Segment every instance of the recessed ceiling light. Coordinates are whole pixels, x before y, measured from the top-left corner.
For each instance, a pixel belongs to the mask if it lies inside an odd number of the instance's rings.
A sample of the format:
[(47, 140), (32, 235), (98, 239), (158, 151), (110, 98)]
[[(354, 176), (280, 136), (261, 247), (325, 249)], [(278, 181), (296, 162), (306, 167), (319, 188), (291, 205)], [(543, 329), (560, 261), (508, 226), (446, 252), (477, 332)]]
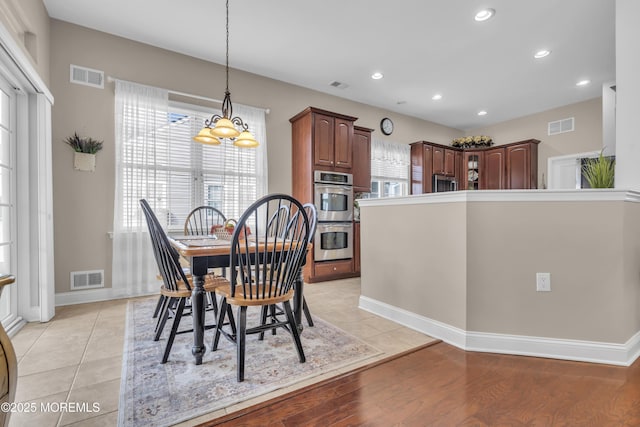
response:
[(543, 58), (547, 56), (551, 53), (551, 51), (542, 49), (544, 50), (540, 50), (535, 53), (534, 58), (538, 59)]
[(474, 19), (479, 22), (488, 20), (489, 19), (495, 15), (495, 10), (490, 8), (479, 11), (476, 15)]
[(483, 116), (487, 114), (487, 111), (483, 110), (479, 111), (478, 114), (477, 112), (478, 116)]
[(590, 80), (586, 79), (584, 80), (582, 80), (576, 83), (576, 86), (585, 86), (590, 84), (591, 83)]
[(432, 100), (440, 100), (442, 99), (442, 95), (440, 94), (436, 94), (432, 96)]
[(376, 72), (371, 75), (371, 79), (378, 80), (383, 78), (383, 74), (379, 72)]

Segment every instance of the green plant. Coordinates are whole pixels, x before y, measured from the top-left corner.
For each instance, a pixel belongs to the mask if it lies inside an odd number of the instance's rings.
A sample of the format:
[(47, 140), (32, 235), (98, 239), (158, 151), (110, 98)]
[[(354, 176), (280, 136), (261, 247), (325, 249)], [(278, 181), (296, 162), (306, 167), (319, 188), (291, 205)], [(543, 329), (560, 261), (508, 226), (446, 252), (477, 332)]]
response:
[(94, 139), (89, 137), (81, 137), (75, 132), (74, 135), (69, 137), (63, 141), (75, 150), (74, 151), (82, 153), (86, 153), (95, 154), (103, 148), (103, 142)]
[(615, 160), (612, 159), (603, 155), (603, 151), (601, 151), (598, 158), (588, 159), (586, 161), (582, 168), (584, 176), (591, 188), (613, 188), (615, 175)]

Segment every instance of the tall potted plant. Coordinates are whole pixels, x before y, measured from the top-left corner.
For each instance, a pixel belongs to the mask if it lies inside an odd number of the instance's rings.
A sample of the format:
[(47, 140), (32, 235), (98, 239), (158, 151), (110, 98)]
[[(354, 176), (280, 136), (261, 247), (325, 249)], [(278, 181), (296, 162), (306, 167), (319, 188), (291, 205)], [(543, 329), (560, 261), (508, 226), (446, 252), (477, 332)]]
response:
[(80, 137), (76, 131), (73, 135), (65, 139), (64, 142), (70, 146), (74, 151), (74, 169), (84, 171), (95, 171), (95, 154), (103, 148), (103, 142), (89, 137)]
[(615, 175), (615, 160), (609, 157), (604, 157), (602, 149), (598, 158), (588, 159), (585, 162), (582, 168), (583, 174), (588, 183), (591, 188), (613, 188)]

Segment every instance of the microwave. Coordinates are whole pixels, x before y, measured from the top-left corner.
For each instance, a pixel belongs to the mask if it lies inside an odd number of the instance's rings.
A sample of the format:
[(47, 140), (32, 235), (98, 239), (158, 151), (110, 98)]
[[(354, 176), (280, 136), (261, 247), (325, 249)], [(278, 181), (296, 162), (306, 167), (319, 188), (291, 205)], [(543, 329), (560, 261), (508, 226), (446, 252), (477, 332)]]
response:
[(453, 177), (441, 175), (433, 174), (433, 192), (435, 193), (440, 192), (457, 191), (458, 187), (457, 182)]

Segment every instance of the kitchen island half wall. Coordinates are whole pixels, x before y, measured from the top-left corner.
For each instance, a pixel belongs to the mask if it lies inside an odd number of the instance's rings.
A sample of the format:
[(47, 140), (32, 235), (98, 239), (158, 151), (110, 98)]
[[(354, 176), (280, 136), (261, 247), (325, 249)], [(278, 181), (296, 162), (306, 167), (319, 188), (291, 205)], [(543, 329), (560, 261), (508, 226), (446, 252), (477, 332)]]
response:
[[(361, 199), (361, 288), (360, 307), (447, 342), (465, 350), (527, 355), (629, 366), (640, 354), (640, 193), (620, 190), (504, 190), (500, 191), (464, 191), (381, 199)], [(550, 292), (536, 291), (536, 273), (550, 273)]]

